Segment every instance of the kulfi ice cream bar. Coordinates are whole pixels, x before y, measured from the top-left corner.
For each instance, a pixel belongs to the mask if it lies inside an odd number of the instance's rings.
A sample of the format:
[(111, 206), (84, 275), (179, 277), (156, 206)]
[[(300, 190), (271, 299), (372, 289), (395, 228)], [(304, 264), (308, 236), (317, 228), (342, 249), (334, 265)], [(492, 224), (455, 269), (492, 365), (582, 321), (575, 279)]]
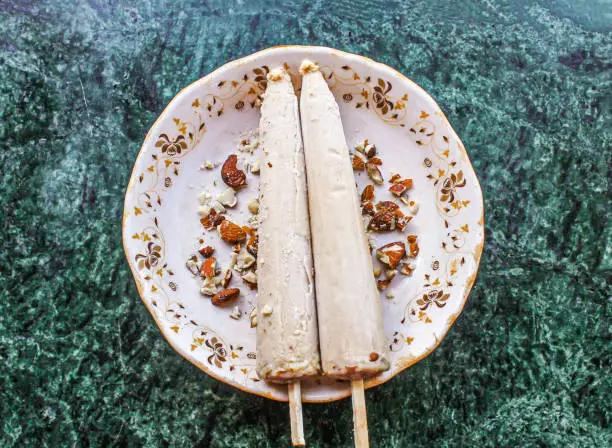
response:
[(372, 261), (362, 220), (353, 171), (338, 106), (317, 65), (309, 61), (304, 61), (300, 69), (303, 76), (300, 105), (301, 121), (307, 172), (308, 194), (313, 254), (316, 277), (316, 292), (319, 336), (322, 369), (325, 375), (340, 379), (354, 379), (374, 375), (389, 368), (389, 357), (383, 326), (379, 295), (373, 274)]
[(304, 158), (297, 99), (289, 76), (284, 69), (274, 69), (268, 75), (268, 83), (262, 104), (259, 130), (262, 149), (260, 164), (259, 246), (257, 264), (258, 283), (257, 326), (257, 374), (264, 380), (276, 382), (288, 382), (315, 375), (320, 374), (320, 366), (314, 284)]

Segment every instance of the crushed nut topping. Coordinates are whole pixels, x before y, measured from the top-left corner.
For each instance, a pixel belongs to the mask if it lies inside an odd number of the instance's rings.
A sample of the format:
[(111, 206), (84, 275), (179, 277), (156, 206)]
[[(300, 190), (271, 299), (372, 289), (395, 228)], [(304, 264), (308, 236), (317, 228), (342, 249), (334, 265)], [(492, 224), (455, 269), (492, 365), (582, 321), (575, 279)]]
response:
[(209, 257), (202, 265), (200, 271), (200, 275), (205, 278), (214, 277), (216, 270), (216, 261), (215, 257)]
[(376, 210), (379, 211), (384, 210), (382, 209), (387, 209), (391, 211), (396, 211), (394, 210), (399, 209), (399, 206), (395, 203), (391, 201), (381, 201), (376, 204)]
[(201, 255), (207, 258), (211, 256), (214, 253), (215, 249), (211, 246), (201, 246), (199, 250), (198, 250)]
[(352, 156), (352, 164), (353, 170), (358, 171), (363, 171), (365, 168), (365, 162), (362, 158), (358, 153), (357, 153)]
[(217, 201), (221, 204), (226, 207), (233, 208), (237, 203), (236, 192), (233, 188), (229, 188), (217, 196)]
[(405, 185), (406, 189), (411, 189), (413, 185), (413, 180), (409, 178), (405, 179), (400, 182), (404, 187)]
[(364, 148), (364, 154), (370, 159), (374, 157), (376, 155), (377, 151), (375, 146), (373, 145), (367, 144)]
[(244, 241), (246, 238), (246, 232), (239, 226), (233, 223), (228, 220), (223, 220), (219, 226), (217, 226), (217, 230), (221, 238), (225, 241), (231, 243), (238, 243)]
[(409, 262), (407, 263), (402, 263), (399, 270), (400, 274), (407, 276), (411, 276), (413, 272), (417, 265), (413, 262)]
[(211, 209), (209, 214), (205, 217), (199, 220), (206, 230), (211, 230), (215, 228), (221, 224), (225, 220), (224, 216), (218, 213), (213, 209)]
[(204, 295), (210, 296), (214, 296), (217, 292), (217, 285), (215, 281), (214, 277), (207, 277), (204, 282), (200, 290), (200, 293)]
[(255, 159), (251, 165), (250, 171), (254, 174), (259, 174), (260, 172), (260, 161), (257, 157), (257, 159)]
[(222, 286), (225, 290), (228, 287), (231, 281), (232, 275), (232, 271), (231, 269), (227, 269), (223, 278), (223, 281)]
[(380, 185), (384, 182), (383, 181), (382, 175), (377, 165), (371, 163), (367, 163), (366, 168), (367, 166), (367, 172), (369, 177), (375, 184)]
[(233, 288), (229, 289), (225, 289), (217, 293), (212, 297), (211, 301), (214, 306), (222, 307), (226, 307), (230, 305), (239, 297), (240, 291), (238, 288)]
[(247, 285), (247, 286), (252, 287), (257, 286), (257, 277), (256, 273), (252, 271), (248, 271), (248, 272), (240, 276), (243, 280)]
[(407, 189), (404, 185), (400, 183), (397, 183), (392, 185), (389, 189), (389, 191), (393, 194), (398, 197), (402, 196), (405, 191), (407, 191)]
[(367, 201), (369, 202), (365, 202), (362, 207), (362, 215), (365, 215), (374, 216), (376, 212), (373, 204), (371, 203), (373, 202)]
[(235, 154), (231, 154), (226, 160), (222, 166), (221, 175), (223, 181), (230, 187), (235, 189), (239, 189), (247, 186), (246, 178), (246, 174), (241, 170), (237, 168), (237, 163), (238, 159)]
[(411, 214), (415, 215), (418, 213), (419, 207), (417, 203), (413, 201), (410, 201), (409, 204), (409, 209)]
[(393, 242), (381, 247), (382, 248), (377, 249), (376, 254), (377, 259), (392, 269), (395, 269), (398, 265), (403, 257), (404, 257), (406, 252), (404, 243), (400, 241), (396, 241), (398, 242)]
[(392, 280), (387, 279), (385, 280), (377, 280), (377, 286), (379, 290), (383, 291), (387, 289), (391, 281)]
[(401, 175), (398, 173), (394, 173), (389, 180), (389, 182), (394, 184), (399, 182), (400, 180), (401, 182)]
[(404, 231), (407, 225), (412, 219), (412, 217), (406, 216), (403, 213), (399, 208), (394, 211), (396, 222), (397, 228), (402, 232)]
[(375, 194), (375, 190), (373, 185), (369, 184), (363, 189), (361, 196), (361, 202), (363, 203), (367, 201), (371, 201), (374, 200)]
[(198, 261), (197, 262), (197, 258), (194, 260), (191, 258), (186, 261), (186, 266), (189, 271), (194, 275), (198, 275), (202, 262)]
[(229, 317), (233, 319), (238, 320), (241, 318), (242, 314), (239, 308), (237, 306), (233, 308), (232, 313), (229, 314)]
[(232, 269), (236, 266), (238, 258), (238, 254), (233, 252), (232, 252), (230, 256), (230, 261), (229, 268)]
[(257, 229), (259, 225), (259, 220), (258, 215), (256, 215), (249, 217), (249, 219), (247, 221), (248, 225), (252, 228)]
[(368, 230), (372, 230), (378, 232), (385, 232), (389, 231), (394, 230), (395, 226), (395, 216), (393, 211), (386, 209), (382, 209), (375, 214), (372, 218), (368, 226)]
[(255, 215), (258, 214), (259, 210), (259, 202), (258, 198), (254, 198), (249, 202), (248, 207), (249, 211), (253, 214)]
[(246, 245), (246, 249), (249, 253), (255, 257), (257, 257), (258, 251), (258, 236), (256, 232), (251, 232), (249, 240), (248, 240)]
[(198, 215), (205, 217), (209, 215), (211, 210), (211, 207), (207, 205), (202, 206), (198, 207), (197, 211)]
[(419, 252), (419, 247), (417, 243), (413, 243), (409, 245), (409, 254), (411, 257), (415, 257), (418, 256)]
[[(368, 242), (371, 251), (375, 249), (375, 242), (372, 237), (373, 232), (388, 232), (396, 230), (404, 232), (418, 210), (418, 204), (408, 198), (408, 192), (413, 186), (413, 180), (409, 178), (403, 178), (400, 173), (392, 172), (388, 180), (390, 184), (388, 190), (398, 203), (393, 200), (386, 200), (375, 203), (375, 185), (384, 184), (380, 167), (384, 164), (375, 146), (365, 140), (355, 146), (356, 153), (352, 154), (353, 167), (357, 170), (363, 169), (360, 162), (366, 158), (365, 167), (369, 178), (373, 183), (366, 186), (361, 193), (361, 209), (364, 225), (367, 230)], [(375, 250), (376, 258), (385, 265), (385, 279), (378, 279), (381, 274), (381, 267), (375, 267), (373, 273), (377, 281), (378, 288), (382, 291), (386, 289), (398, 272), (403, 275), (412, 275), (415, 265), (413, 261), (401, 262), (408, 256), (411, 260), (419, 254), (419, 248), (414, 235), (409, 235), (407, 239), (408, 245), (400, 241), (388, 244)], [(400, 207), (400, 202), (408, 207), (404, 211)], [(387, 293), (387, 297), (392, 298), (393, 293)]]
[(246, 270), (255, 264), (256, 258), (251, 254), (245, 251), (241, 251), (237, 258), (234, 268), (237, 272), (241, 272)]

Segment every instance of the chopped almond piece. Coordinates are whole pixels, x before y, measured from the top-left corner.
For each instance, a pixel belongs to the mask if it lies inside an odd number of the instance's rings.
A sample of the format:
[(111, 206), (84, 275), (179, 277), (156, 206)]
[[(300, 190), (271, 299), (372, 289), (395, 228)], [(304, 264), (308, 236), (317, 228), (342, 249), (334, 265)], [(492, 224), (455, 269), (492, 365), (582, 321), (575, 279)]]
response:
[(410, 263), (402, 263), (399, 270), (400, 274), (407, 276), (411, 276), (414, 270), (414, 265)]
[(405, 179), (401, 181), (400, 184), (406, 187), (406, 189), (411, 189), (413, 185), (413, 183), (412, 179)]
[(258, 235), (254, 232), (252, 232), (250, 237), (246, 245), (246, 248), (248, 252), (252, 255), (256, 257), (258, 253)]
[(223, 165), (221, 172), (222, 180), (230, 187), (235, 189), (239, 189), (247, 186), (246, 177), (245, 172), (237, 168), (237, 157), (235, 154), (231, 154), (226, 160)]
[(203, 225), (206, 230), (211, 230), (216, 227), (224, 221), (225, 217), (217, 212), (215, 209), (211, 209), (209, 214), (203, 218), (200, 219), (201, 224)]
[(201, 255), (207, 258), (211, 256), (214, 253), (215, 249), (211, 246), (202, 246), (201, 248), (200, 246), (199, 252)]
[(412, 257), (414, 257), (418, 256), (419, 252), (419, 247), (417, 243), (413, 243), (409, 245), (409, 252)]
[(389, 188), (389, 191), (396, 196), (400, 197), (407, 189), (402, 183), (396, 183)]
[(392, 175), (392, 176), (389, 180), (389, 182), (394, 184), (400, 182), (401, 180), (401, 175), (397, 173), (396, 173)]
[(367, 215), (374, 216), (376, 212), (372, 203), (373, 202), (367, 201), (369, 202), (365, 202), (362, 207), (362, 215)]
[(391, 282), (391, 280), (387, 280), (389, 279), (385, 280), (377, 280), (377, 286), (380, 291), (382, 291), (386, 290)]
[(376, 255), (377, 259), (392, 269), (395, 269), (398, 265), (403, 257), (404, 257), (406, 252), (404, 243), (400, 241), (390, 243), (376, 250)]
[(374, 186), (370, 184), (369, 183), (364, 189), (361, 195), (361, 202), (371, 201), (374, 199), (375, 193)]
[(224, 276), (222, 285), (225, 290), (228, 286), (231, 280), (232, 276), (232, 271), (231, 269), (227, 269)]
[(225, 289), (217, 293), (212, 297), (211, 301), (214, 306), (222, 307), (226, 307), (232, 304), (239, 295), (241, 291), (237, 288), (232, 288), (230, 289)]
[(354, 154), (352, 157), (352, 164), (353, 170), (357, 171), (361, 171), (365, 169), (365, 161), (358, 154)]
[(407, 225), (412, 219), (413, 218), (409, 216), (405, 216), (403, 212), (399, 208), (394, 211), (394, 212), (396, 219), (396, 224), (398, 229), (402, 232), (404, 231)]
[(367, 144), (364, 148), (364, 154), (369, 158), (371, 158), (375, 156), (377, 151), (376, 150), (376, 146)]
[(244, 241), (246, 238), (246, 232), (239, 226), (233, 223), (228, 220), (224, 220), (217, 228), (219, 234), (222, 239), (227, 242), (232, 243), (238, 243)]
[(216, 260), (214, 257), (210, 257), (203, 263), (200, 269), (200, 275), (203, 277), (207, 278), (214, 277), (216, 269)]
[(367, 171), (368, 175), (373, 182), (378, 185), (380, 185), (384, 182), (382, 176), (382, 175), (377, 165), (372, 163), (367, 163), (366, 168), (367, 166)]
[(395, 227), (395, 217), (393, 211), (386, 209), (384, 209), (377, 212), (373, 217), (368, 226), (368, 230), (373, 230), (379, 232), (384, 232), (393, 230)]
[(376, 209), (380, 211), (380, 210), (387, 209), (391, 211), (393, 211), (399, 209), (398, 205), (391, 201), (381, 201), (376, 204)]

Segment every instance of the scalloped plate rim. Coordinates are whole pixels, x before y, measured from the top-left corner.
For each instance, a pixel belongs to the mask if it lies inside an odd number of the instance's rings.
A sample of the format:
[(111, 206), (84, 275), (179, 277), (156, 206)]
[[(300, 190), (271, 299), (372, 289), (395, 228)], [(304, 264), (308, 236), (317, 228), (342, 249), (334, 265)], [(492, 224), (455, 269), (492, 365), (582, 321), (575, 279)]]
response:
[[(328, 52), (335, 57), (339, 55), (351, 59), (358, 59), (363, 61), (368, 65), (374, 65), (385, 70), (398, 77), (419, 91), (428, 102), (439, 110), (456, 140), (465, 159), (466, 166), (470, 169), (480, 201), (481, 213), (479, 224), (481, 225), (482, 237), (479, 243), (475, 246), (474, 253), (475, 266), (474, 271), (465, 286), (461, 303), (458, 311), (448, 317), (448, 324), (444, 333), (431, 348), (421, 355), (410, 359), (399, 366), (392, 376), (385, 378), (374, 377), (366, 380), (365, 387), (369, 388), (377, 386), (390, 380), (403, 371), (433, 353), (446, 336), (456, 320), (462, 312), (466, 304), (476, 279), (481, 261), (485, 238), (484, 213), (484, 199), (480, 182), (465, 148), (459, 136), (445, 115), (431, 95), (415, 82), (397, 70), (383, 63), (364, 56), (324, 46), (292, 45), (280, 45), (267, 48), (228, 62), (220, 66), (201, 78), (191, 83), (179, 91), (169, 102), (161, 113), (150, 127), (144, 139), (134, 163), (124, 197), (124, 211), (122, 221), (122, 245), (141, 300), (151, 315), (163, 336), (173, 349), (188, 361), (215, 379), (245, 392), (282, 402), (287, 400), (267, 392), (254, 391), (237, 382), (232, 381), (216, 373), (205, 365), (188, 356), (182, 349), (174, 344), (162, 327), (144, 297), (142, 284), (139, 279), (135, 268), (128, 255), (127, 241), (129, 236), (127, 230), (127, 218), (129, 214), (126, 209), (128, 197), (134, 185), (134, 181), (137, 169), (149, 142), (153, 131), (162, 120), (166, 119), (172, 107), (180, 101), (182, 96), (218, 75), (232, 68), (236, 68), (249, 63), (261, 56), (276, 52), (287, 51), (295, 49), (311, 52)], [(304, 399), (303, 402), (316, 403), (325, 403), (339, 400), (350, 396), (350, 388), (342, 394), (323, 399)]]

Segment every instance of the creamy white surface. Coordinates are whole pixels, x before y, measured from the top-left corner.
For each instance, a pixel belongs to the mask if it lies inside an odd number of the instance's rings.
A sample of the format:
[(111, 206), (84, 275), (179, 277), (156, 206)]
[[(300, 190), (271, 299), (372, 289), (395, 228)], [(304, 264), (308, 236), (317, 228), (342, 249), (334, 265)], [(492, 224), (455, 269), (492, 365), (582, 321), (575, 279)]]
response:
[(306, 161), (310, 217), (316, 280), (317, 307), (322, 368), (326, 375), (344, 379), (374, 374), (389, 369), (389, 359), (386, 340), (384, 335), (380, 300), (373, 273), (372, 262), (363, 225), (353, 171), (345, 138), (338, 106), (324, 79), (316, 67), (306, 61), (302, 65), (303, 78), (300, 105), (302, 131)]
[(318, 374), (320, 370), (312, 259), (303, 148), (299, 120), (298, 104), (290, 78), (282, 68), (270, 72), (266, 91), (261, 109), (260, 130), (261, 158), (259, 218), (259, 247), (257, 264), (258, 284), (257, 371), (261, 378), (272, 381), (284, 381)]

